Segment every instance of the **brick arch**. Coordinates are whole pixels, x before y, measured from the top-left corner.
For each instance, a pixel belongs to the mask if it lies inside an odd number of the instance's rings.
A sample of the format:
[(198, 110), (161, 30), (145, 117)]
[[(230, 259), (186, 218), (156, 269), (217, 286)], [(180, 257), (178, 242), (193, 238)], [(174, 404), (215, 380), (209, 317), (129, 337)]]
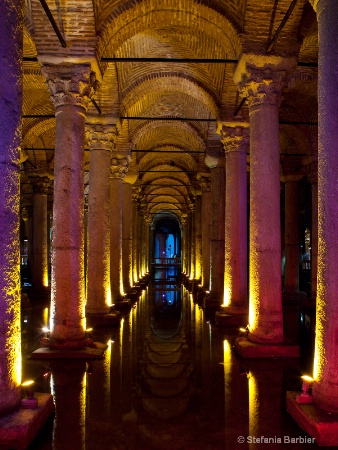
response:
[[(160, 145), (168, 145), (177, 146), (183, 148), (188, 144), (194, 147), (193, 150), (197, 150), (201, 151), (205, 149), (205, 145), (203, 139), (190, 124), (178, 122), (174, 124), (173, 122), (164, 120), (162, 121), (156, 121), (148, 122), (140, 129), (136, 135), (132, 137), (132, 147), (137, 148), (139, 143), (143, 144), (146, 140), (150, 148), (154, 148)], [(157, 132), (153, 133), (155, 129)], [(166, 130), (163, 130), (164, 126)]]
[(197, 101), (204, 105), (211, 113), (215, 118), (218, 117), (219, 106), (216, 97), (212, 94), (208, 88), (201, 83), (197, 83), (190, 78), (189, 75), (166, 73), (152, 73), (139, 80), (134, 86), (130, 86), (121, 99), (121, 110), (124, 111), (124, 115), (136, 115), (127, 112), (133, 109), (135, 104), (142, 104), (142, 100), (154, 94), (154, 82), (161, 86), (155, 93), (157, 97), (166, 92), (183, 93), (181, 94), (190, 95)]
[[(145, 0), (141, 1), (132, 1), (116, 6), (116, 2), (107, 6), (105, 13), (105, 19), (104, 23), (99, 23), (98, 33), (101, 37), (98, 47), (99, 56), (114, 56), (124, 42), (136, 35), (159, 27), (159, 24), (165, 24), (166, 27), (171, 27), (183, 26), (191, 29), (191, 34), (194, 34), (194, 30), (198, 29), (210, 39), (215, 40), (219, 46), (227, 49), (227, 56), (237, 57), (241, 50), (241, 45), (237, 30), (230, 18), (203, 4), (203, 2), (198, 2), (191, 0), (182, 0), (178, 3), (177, 0), (168, 0), (163, 6), (161, 10), (156, 10), (156, 5), (150, 0)], [(109, 8), (111, 12), (108, 13)]]

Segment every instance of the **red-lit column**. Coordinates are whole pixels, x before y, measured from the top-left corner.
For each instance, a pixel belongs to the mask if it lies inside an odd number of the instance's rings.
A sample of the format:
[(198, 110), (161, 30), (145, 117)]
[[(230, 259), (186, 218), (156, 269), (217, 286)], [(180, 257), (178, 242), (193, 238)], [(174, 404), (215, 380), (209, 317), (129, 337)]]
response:
[(254, 342), (261, 343), (279, 343), (284, 341), (283, 327), (281, 271), (281, 237), (280, 214), (280, 180), (279, 157), (279, 107), (282, 99), (281, 93), (285, 71), (268, 69), (263, 70), (257, 69), (247, 63), (245, 74), (241, 72), (241, 79), (238, 85), (249, 105), (250, 125), (250, 193), (249, 284), (249, 339)]
[(247, 161), (246, 161), (249, 144), (249, 131), (247, 126), (223, 126), (222, 133), (226, 161), (225, 214), (225, 261), (224, 284), (224, 294), (222, 311), (231, 314), (243, 314), (247, 313), (247, 265), (248, 258), (247, 249)]
[(91, 124), (87, 123), (87, 139), (89, 144), (90, 154), (89, 183), (88, 210), (87, 241), (87, 294), (86, 313), (91, 314), (99, 314), (108, 313), (111, 302), (110, 281), (110, 227), (109, 223), (110, 207), (110, 170), (111, 154), (113, 147), (113, 141), (116, 134), (115, 126), (111, 125)]
[(34, 194), (33, 195), (33, 231), (32, 254), (33, 259), (32, 270), (32, 279), (33, 285), (37, 290), (48, 286), (48, 232), (47, 199), (47, 194), (52, 182), (48, 177), (42, 177), (32, 180)]
[(1, 150), (0, 163), (0, 251), (0, 353), (0, 416), (11, 412), (19, 407), (21, 396), (21, 352), (20, 307), (20, 253), (19, 230), (20, 182), (20, 153), (22, 90), (22, 53), (23, 37), (22, 33), (23, 7), (23, 2), (5, 0), (0, 3), (0, 34), (1, 38), (0, 53), (2, 75), (2, 84), (0, 98), (0, 108), (1, 112), (0, 131)]
[(55, 108), (56, 122), (56, 133), (54, 171), (53, 239), (52, 244), (52, 286), (51, 327), (50, 348), (73, 349), (85, 347), (85, 335), (84, 330), (85, 320), (84, 257), (84, 155), (85, 129), (85, 116), (92, 90), (89, 84), (89, 78), (91, 70), (89, 63), (81, 65), (44, 65), (42, 69), (47, 81)]
[(315, 344), (313, 397), (318, 406), (331, 411), (338, 411), (338, 377), (337, 364), (338, 344), (337, 340), (338, 332), (338, 305), (337, 301), (338, 283), (338, 266), (337, 262), (338, 244), (338, 212), (337, 208), (338, 196), (338, 91), (337, 77), (338, 57), (338, 13), (337, 2), (333, 0), (312, 1), (317, 14), (319, 40), (319, 56), (318, 65), (319, 79), (318, 112), (319, 126), (318, 165), (318, 262), (316, 320), (316, 333)]
[(209, 290), (210, 274), (210, 235), (211, 213), (211, 198), (210, 175), (206, 174), (199, 179), (202, 191), (201, 219), (202, 233), (202, 242), (201, 246), (202, 256), (202, 279), (201, 283), (204, 289)]
[(112, 158), (111, 163), (110, 198), (110, 273), (111, 291), (112, 303), (122, 300), (123, 294), (122, 263), (122, 189), (123, 179), (128, 168), (128, 161), (126, 158), (120, 159), (116, 158)]

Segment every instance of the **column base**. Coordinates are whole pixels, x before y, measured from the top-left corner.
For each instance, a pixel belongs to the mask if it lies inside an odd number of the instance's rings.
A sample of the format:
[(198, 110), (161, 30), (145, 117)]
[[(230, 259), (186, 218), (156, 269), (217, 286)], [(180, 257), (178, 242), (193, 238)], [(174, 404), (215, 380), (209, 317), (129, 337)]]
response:
[(307, 443), (314, 442), (319, 446), (338, 446), (338, 413), (331, 413), (321, 409), (313, 403), (298, 403), (295, 398), (301, 393), (299, 392), (288, 391), (286, 397), (286, 409), (291, 416), (303, 430), (311, 436), (312, 441), (306, 441)]
[(209, 292), (211, 293), (207, 293), (203, 299), (203, 305), (204, 309), (212, 310), (216, 310), (215, 311), (219, 309), (221, 302), (221, 296), (216, 293)]
[(37, 402), (37, 406), (29, 411), (23, 406), (18, 410), (13, 413), (0, 418), (0, 448), (17, 449), (26, 449), (33, 441), (48, 419), (54, 412), (53, 396), (45, 393), (35, 393), (34, 396)]
[(298, 345), (294, 345), (290, 340), (286, 339), (281, 343), (275, 344), (267, 344), (255, 343), (250, 341), (245, 337), (240, 337), (235, 340), (234, 347), (239, 354), (244, 358), (269, 358), (288, 357), (292, 357), (299, 358), (300, 354), (300, 349)]
[(96, 348), (86, 347), (82, 349), (75, 350), (59, 349), (51, 349), (48, 347), (41, 347), (33, 352), (30, 357), (33, 359), (101, 359), (107, 346), (100, 343), (96, 343), (96, 345), (100, 344), (99, 347), (104, 346), (104, 348)]
[(121, 313), (119, 311), (116, 310), (111, 312), (103, 314), (88, 314), (86, 317), (87, 322), (87, 326), (91, 328), (94, 327), (117, 326), (120, 322), (121, 317)]
[(216, 311), (215, 316), (215, 322), (218, 326), (225, 327), (239, 328), (240, 327), (246, 327), (248, 323), (248, 314), (230, 314), (224, 313), (222, 309), (220, 311)]

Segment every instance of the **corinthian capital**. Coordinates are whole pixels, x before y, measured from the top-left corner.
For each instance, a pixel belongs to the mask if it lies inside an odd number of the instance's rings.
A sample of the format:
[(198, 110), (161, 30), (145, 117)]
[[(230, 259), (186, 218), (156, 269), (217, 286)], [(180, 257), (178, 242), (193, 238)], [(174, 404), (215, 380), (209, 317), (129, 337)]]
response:
[(243, 96), (247, 98), (248, 103), (250, 107), (262, 104), (268, 104), (280, 106), (283, 98), (281, 93), (285, 84), (285, 78), (286, 72), (283, 70), (273, 70), (270, 68), (260, 69), (253, 67), (248, 67), (246, 72), (242, 77), (241, 81), (238, 83), (238, 87)]
[(89, 104), (91, 95), (95, 92), (95, 83), (91, 83), (91, 69), (90, 64), (83, 64), (75, 65), (71, 64), (67, 65), (57, 65), (47, 64), (42, 66), (42, 72), (46, 79), (48, 87), (51, 93), (51, 100), (56, 108), (60, 106), (67, 105), (79, 106), (87, 109)]
[(91, 150), (104, 149), (102, 150), (112, 151), (115, 142), (118, 134), (117, 132), (117, 128), (115, 125), (95, 124), (86, 124), (86, 137), (89, 145), (89, 149)]
[(111, 178), (116, 179), (120, 179), (122, 180), (125, 176), (127, 172), (129, 164), (127, 158), (120, 159), (116, 158), (112, 158), (110, 170), (111, 170)]
[(248, 148), (249, 144), (249, 129), (247, 125), (240, 126), (238, 125), (235, 126), (223, 125), (221, 130), (221, 134), (222, 138), (221, 141), (224, 146), (225, 153), (230, 152), (246, 152)]

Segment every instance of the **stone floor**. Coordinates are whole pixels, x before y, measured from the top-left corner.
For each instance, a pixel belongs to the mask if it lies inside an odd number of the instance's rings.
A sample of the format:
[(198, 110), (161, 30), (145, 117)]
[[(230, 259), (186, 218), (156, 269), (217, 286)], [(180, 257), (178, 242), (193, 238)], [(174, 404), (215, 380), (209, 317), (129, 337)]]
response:
[(301, 358), (244, 359), (240, 357), (233, 346), (239, 332), (235, 329), (225, 329), (208, 320), (189, 292), (180, 286), (156, 284), (147, 288), (129, 314), (126, 313), (119, 326), (93, 329), (93, 339), (109, 345), (102, 359), (90, 361), (80, 360), (42, 360), (28, 359), (31, 352), (37, 348), (43, 322), (43, 302), (35, 301), (23, 316), (24, 377), (35, 379), (35, 390), (54, 394), (55, 413), (28, 450), (152, 450), (205, 450), (314, 449), (321, 448), (292, 420), (285, 407), (286, 392), (300, 389), (300, 375), (306, 373), (311, 365), (311, 344), (302, 325), (304, 318), (291, 316), (300, 314), (300, 309), (288, 310), (291, 333), (301, 341)]

